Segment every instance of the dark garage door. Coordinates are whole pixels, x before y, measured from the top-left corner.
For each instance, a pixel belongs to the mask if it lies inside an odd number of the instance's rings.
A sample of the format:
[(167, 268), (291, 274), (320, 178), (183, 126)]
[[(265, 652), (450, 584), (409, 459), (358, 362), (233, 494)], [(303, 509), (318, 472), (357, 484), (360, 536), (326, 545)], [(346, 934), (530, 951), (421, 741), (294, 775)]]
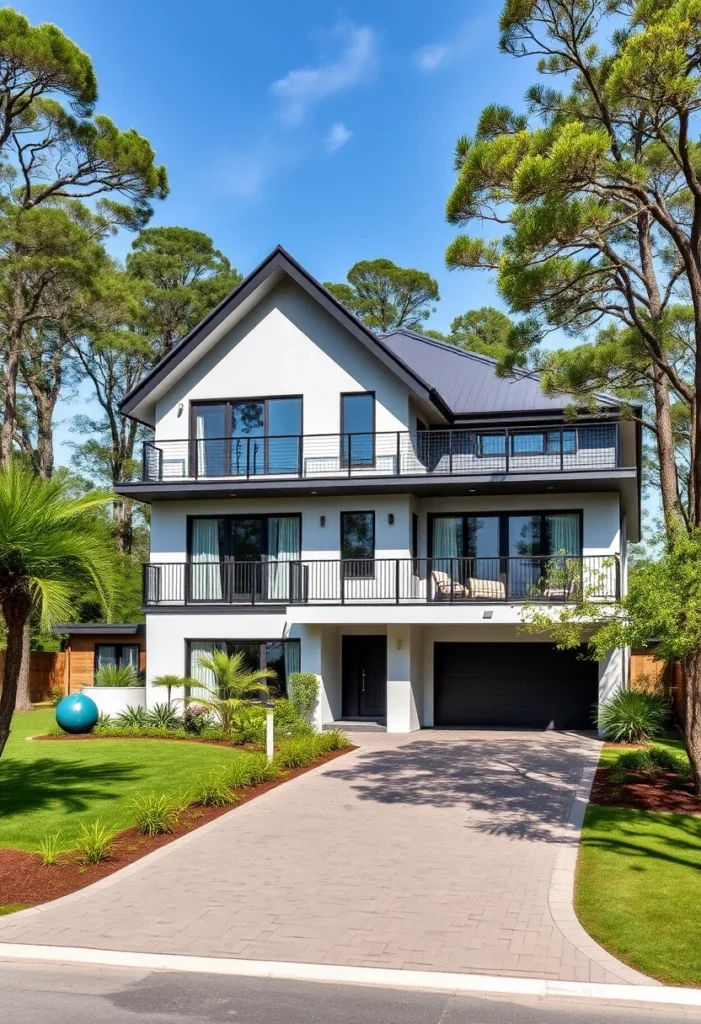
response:
[(549, 643), (435, 643), (434, 648), (434, 718), (436, 726), (504, 726), (569, 729), (593, 729), (592, 715), (598, 694), (598, 663), (579, 659), (575, 651), (559, 651)]

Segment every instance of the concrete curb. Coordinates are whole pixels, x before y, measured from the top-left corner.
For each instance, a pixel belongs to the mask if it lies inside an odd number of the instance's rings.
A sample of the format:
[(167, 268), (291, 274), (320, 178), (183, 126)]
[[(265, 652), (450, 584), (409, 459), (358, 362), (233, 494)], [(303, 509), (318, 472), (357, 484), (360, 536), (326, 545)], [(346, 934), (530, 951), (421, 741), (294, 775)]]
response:
[(641, 986), (658, 986), (662, 984), (623, 963), (602, 947), (588, 934), (579, 921), (574, 910), (574, 892), (580, 835), (595, 776), (598, 760), (597, 764), (585, 766), (573, 798), (566, 827), (567, 836), (556, 852), (548, 899), (550, 912), (556, 926), (565, 938), (590, 960), (628, 985)]
[(379, 968), (369, 968), (316, 964), (102, 950), (83, 948), (0, 943), (0, 961), (11, 962), (26, 961), (110, 967), (132, 968), (155, 971), (173, 971), (283, 980), (359, 985), (458, 993), (474, 993), (605, 1000), (609, 1002), (695, 1007), (701, 1007), (701, 989), (676, 988), (659, 985), (639, 986), (556, 981), (546, 979)]

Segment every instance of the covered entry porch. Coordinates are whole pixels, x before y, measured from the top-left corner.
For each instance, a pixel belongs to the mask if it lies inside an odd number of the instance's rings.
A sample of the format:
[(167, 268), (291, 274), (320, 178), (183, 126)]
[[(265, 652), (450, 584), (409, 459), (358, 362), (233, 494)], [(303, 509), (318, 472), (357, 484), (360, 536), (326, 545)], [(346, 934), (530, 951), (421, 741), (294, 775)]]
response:
[(558, 652), (545, 637), (523, 635), (516, 624), (440, 624), (389, 622), (385, 623), (299, 624), (302, 669), (320, 676), (320, 698), (316, 716), (319, 729), (338, 723), (374, 723), (385, 725), (388, 733), (409, 733), (422, 728), (445, 727), (558, 729), (593, 730), (596, 705), (626, 683), (623, 652), (617, 651), (600, 663), (582, 660), (578, 651)]

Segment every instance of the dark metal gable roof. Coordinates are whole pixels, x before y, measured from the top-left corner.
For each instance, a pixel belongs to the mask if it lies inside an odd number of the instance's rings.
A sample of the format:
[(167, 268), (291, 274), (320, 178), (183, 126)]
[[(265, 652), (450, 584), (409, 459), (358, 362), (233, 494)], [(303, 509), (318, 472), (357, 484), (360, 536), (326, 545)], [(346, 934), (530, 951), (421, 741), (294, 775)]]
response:
[[(455, 417), (504, 414), (559, 413), (576, 401), (568, 396), (550, 397), (544, 394), (537, 374), (519, 370), (514, 378), (500, 378), (496, 372), (497, 361), (403, 328), (383, 336), (383, 342), (430, 386), (436, 390)], [(598, 398), (604, 407), (617, 408), (616, 400), (602, 395)]]
[(126, 415), (132, 414), (157, 386), (163, 382), (198, 345), (260, 286), (274, 274), (281, 271), (285, 273), (317, 301), (321, 306), (350, 331), (353, 336), (368, 348), (419, 397), (432, 402), (445, 418), (450, 418), (450, 412), (436, 391), (426, 384), (419, 374), (340, 303), (288, 253), (278, 245), (261, 264), (183, 339), (152, 368), (125, 397), (119, 408)]

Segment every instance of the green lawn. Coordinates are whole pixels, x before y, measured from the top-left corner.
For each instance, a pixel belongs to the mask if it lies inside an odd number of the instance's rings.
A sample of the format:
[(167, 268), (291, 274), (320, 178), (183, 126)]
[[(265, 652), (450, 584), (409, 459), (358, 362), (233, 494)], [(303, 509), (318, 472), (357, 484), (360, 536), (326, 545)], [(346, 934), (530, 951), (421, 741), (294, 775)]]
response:
[[(701, 986), (701, 817), (654, 813), (591, 805), (587, 811), (581, 841), (575, 901), (576, 910), (582, 924), (592, 937), (625, 962), (645, 973), (671, 984)], [(609, 763), (618, 753), (612, 749), (602, 751), (602, 763)], [(683, 743), (675, 739), (663, 743), (683, 750)]]
[(148, 740), (122, 740), (31, 742), (26, 737), (46, 734), (55, 722), (53, 708), (15, 714), (11, 735), (0, 762), (0, 847), (34, 851), (46, 834), (60, 830), (67, 849), (80, 825), (99, 819), (110, 827), (121, 830), (133, 824), (131, 801), (138, 793), (160, 792), (180, 796), (199, 773), (223, 764), (240, 755), (236, 750), (218, 746), (178, 741)]

